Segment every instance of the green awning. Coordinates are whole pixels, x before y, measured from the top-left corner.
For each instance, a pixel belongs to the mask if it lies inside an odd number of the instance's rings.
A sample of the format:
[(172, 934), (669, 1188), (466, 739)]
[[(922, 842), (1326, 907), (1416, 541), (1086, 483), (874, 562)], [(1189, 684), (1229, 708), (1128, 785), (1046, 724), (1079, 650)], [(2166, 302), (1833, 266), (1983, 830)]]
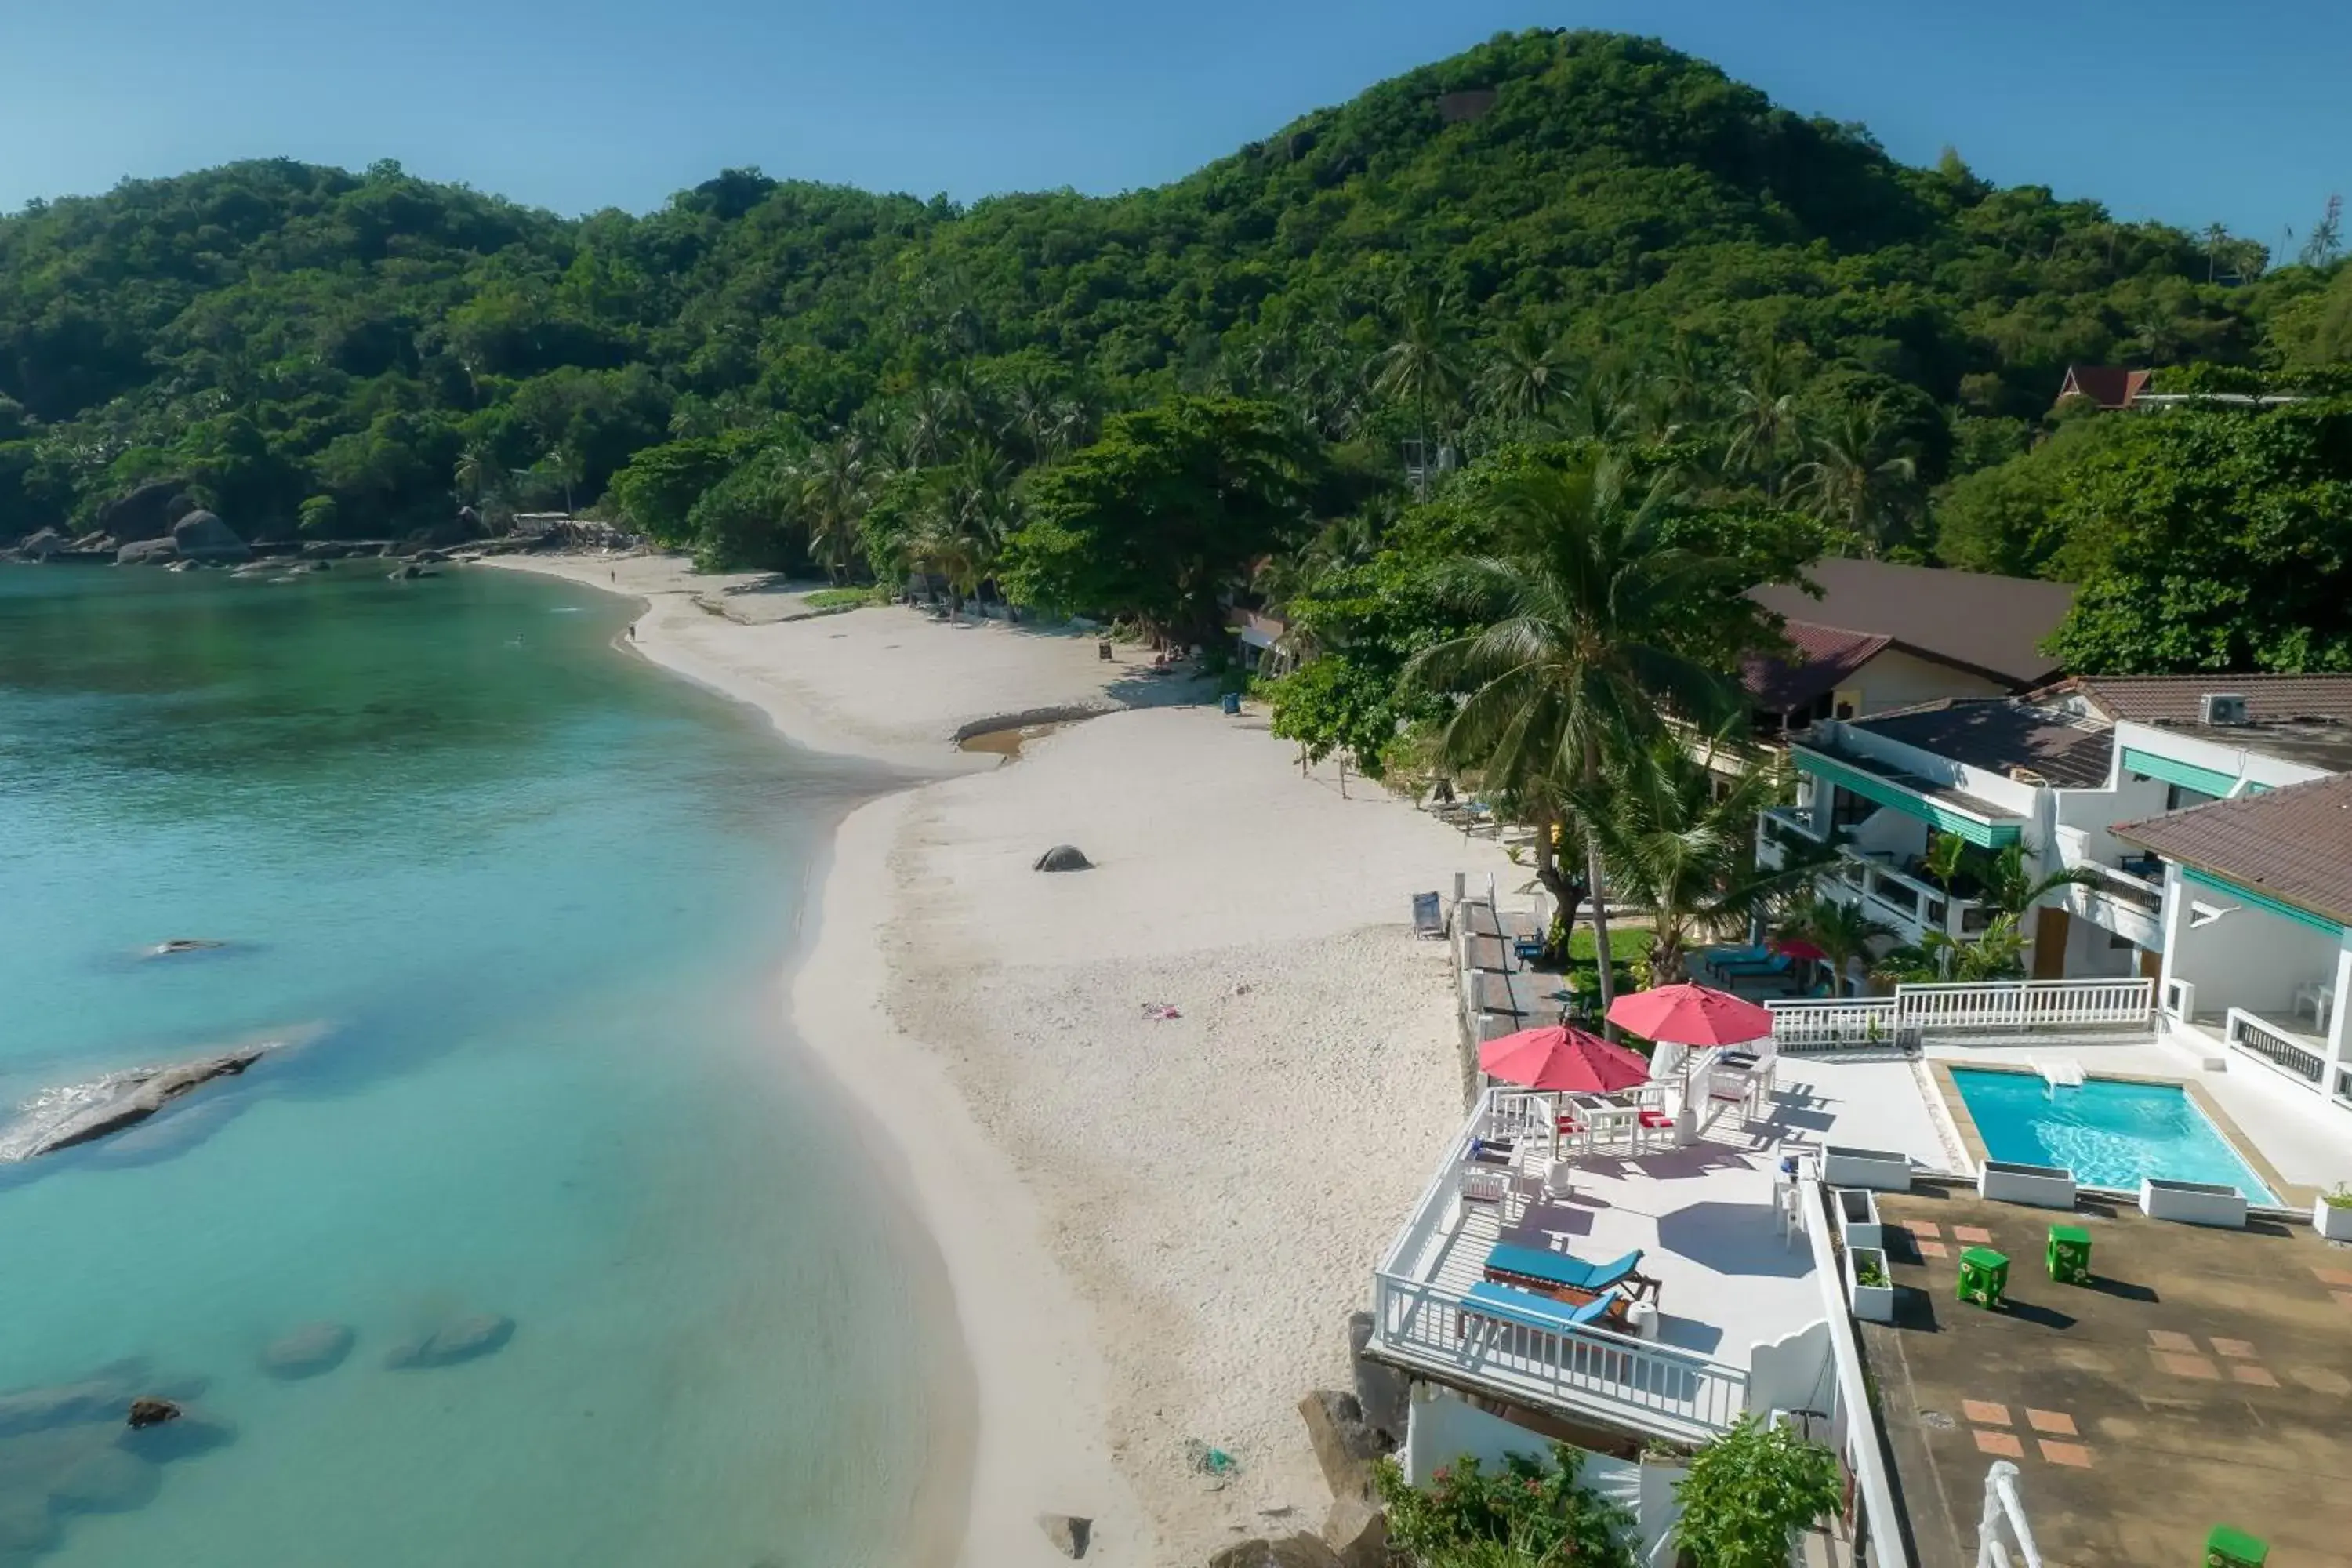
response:
[(1982, 847), (1998, 848), (2019, 841), (2022, 824), (2014, 819), (2000, 819), (1969, 811), (1946, 798), (1923, 794), (1897, 783), (1801, 748), (1791, 748), (1791, 755), (1801, 770)]
[(2125, 771), (2222, 798), (2229, 796), (2238, 782), (2236, 776), (2126, 746), (2123, 752), (2122, 764)]
[(2222, 878), (2184, 865), (2179, 868), (2184, 880), (2253, 907), (2333, 935), (2339, 935), (2347, 929), (2332, 919), (2283, 901), (2273, 896), (2253, 890)]

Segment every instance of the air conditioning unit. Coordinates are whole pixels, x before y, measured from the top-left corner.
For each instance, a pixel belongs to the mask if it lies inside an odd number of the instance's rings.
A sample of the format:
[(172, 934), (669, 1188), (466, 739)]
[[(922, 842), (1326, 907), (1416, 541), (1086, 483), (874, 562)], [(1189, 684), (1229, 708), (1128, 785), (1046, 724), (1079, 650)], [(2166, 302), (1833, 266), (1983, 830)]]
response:
[(2014, 782), (2035, 787), (2046, 787), (2050, 782), (2047, 777), (2035, 770), (2020, 765), (2012, 765), (2008, 771), (2008, 776)]
[(2242, 694), (2206, 693), (2200, 699), (2200, 720), (2207, 725), (2242, 725), (2249, 721), (2248, 698)]

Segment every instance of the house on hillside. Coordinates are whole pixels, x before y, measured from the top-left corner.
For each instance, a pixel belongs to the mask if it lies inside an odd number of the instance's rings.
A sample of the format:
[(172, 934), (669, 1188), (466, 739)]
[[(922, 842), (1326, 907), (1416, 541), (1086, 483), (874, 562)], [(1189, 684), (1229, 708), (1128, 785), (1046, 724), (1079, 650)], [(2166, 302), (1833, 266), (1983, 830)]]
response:
[(1798, 840), (1837, 847), (1816, 891), (1859, 907), (1911, 944), (1936, 931), (1962, 943), (1980, 938), (2000, 912), (1974, 876), (1938, 879), (1925, 864), (1932, 835), (1949, 835), (1989, 853), (2021, 845), (2031, 873), (2080, 868), (2091, 879), (2047, 893), (2021, 921), (2033, 980), (2145, 979), (2155, 983), (2168, 1026), (2259, 1059), (2305, 1087), (2352, 1108), (2345, 1003), (2352, 983), (2352, 677), (2242, 676), (2078, 678), (2020, 697), (1943, 700), (1859, 720), (1822, 721), (1790, 742), (1798, 801), (1763, 814), (1758, 855), (1776, 866)]
[(2072, 607), (2074, 585), (1842, 557), (1816, 562), (1808, 571), (1822, 592), (1818, 599), (1792, 584), (1754, 589), (1749, 597), (1782, 617), (1793, 654), (1752, 655), (1741, 668), (1757, 736), (1767, 741), (1825, 720), (1858, 719), (1936, 700), (2006, 696), (2044, 685), (2062, 673), (2056, 660), (2040, 649)]
[(2133, 408), (2152, 377), (2153, 370), (2081, 364), (2069, 364), (2053, 405), (2062, 405), (2070, 397), (2086, 397), (2102, 410), (2117, 410)]

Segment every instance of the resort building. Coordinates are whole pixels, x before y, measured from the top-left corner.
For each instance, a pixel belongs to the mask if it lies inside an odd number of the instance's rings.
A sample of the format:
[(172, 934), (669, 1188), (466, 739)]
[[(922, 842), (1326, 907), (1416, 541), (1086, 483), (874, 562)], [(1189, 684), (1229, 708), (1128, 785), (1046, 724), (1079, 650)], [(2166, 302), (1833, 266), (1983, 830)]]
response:
[[(2352, 989), (2352, 677), (2079, 678), (2021, 697), (1937, 701), (1873, 717), (1818, 723), (1790, 742), (1799, 784), (1796, 804), (1764, 814), (1758, 854), (1772, 865), (1797, 852), (1828, 857), (1816, 889), (1890, 928), (1897, 943), (1979, 940), (2003, 913), (1979, 875), (1930, 867), (1930, 848), (1947, 836), (1990, 853), (2018, 846), (2030, 879), (2069, 870), (2083, 879), (2048, 891), (2017, 916), (2033, 981), (2148, 981), (2165, 1025), (2194, 1044), (2251, 1055), (2324, 1099), (2352, 1108), (2344, 999)], [(1867, 987), (1857, 960), (1833, 989), (1856, 994)]]
[(1752, 656), (1741, 667), (1755, 734), (1766, 742), (1825, 720), (1854, 720), (1936, 700), (1996, 697), (2023, 692), (2057, 678), (2061, 667), (2040, 648), (2070, 609), (2075, 589), (2069, 584), (1846, 558), (1824, 558), (1806, 569), (1821, 595), (1790, 584), (1759, 587), (1748, 596), (1782, 618), (1791, 653)]

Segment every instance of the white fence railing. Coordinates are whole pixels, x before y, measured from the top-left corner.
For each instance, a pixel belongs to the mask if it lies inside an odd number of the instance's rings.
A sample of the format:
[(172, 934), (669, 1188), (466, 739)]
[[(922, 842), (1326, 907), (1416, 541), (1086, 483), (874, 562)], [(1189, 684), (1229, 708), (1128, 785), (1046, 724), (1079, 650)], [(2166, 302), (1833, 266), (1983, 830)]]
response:
[(2263, 1060), (2308, 1085), (2318, 1085), (2322, 1079), (2326, 1065), (2324, 1058), (2307, 1049), (2287, 1031), (2242, 1008), (2231, 1007), (2225, 1016), (2225, 1039), (2231, 1047)]
[(1864, 999), (1778, 1000), (1766, 1003), (1774, 1018), (1774, 1038), (1784, 1049), (1901, 1042), (1924, 1034), (2007, 1033), (2105, 1028), (2153, 1029), (2154, 983), (2147, 978), (1898, 985), (1893, 997)]
[(1424, 1367), (1453, 1383), (1483, 1386), (1500, 1395), (1612, 1418), (1635, 1429), (1700, 1441), (1727, 1430), (1747, 1408), (1747, 1373), (1703, 1356), (1596, 1329), (1547, 1331), (1482, 1317), (1454, 1290), (1384, 1271), (1376, 1275), (1373, 1344), (1391, 1361)]

